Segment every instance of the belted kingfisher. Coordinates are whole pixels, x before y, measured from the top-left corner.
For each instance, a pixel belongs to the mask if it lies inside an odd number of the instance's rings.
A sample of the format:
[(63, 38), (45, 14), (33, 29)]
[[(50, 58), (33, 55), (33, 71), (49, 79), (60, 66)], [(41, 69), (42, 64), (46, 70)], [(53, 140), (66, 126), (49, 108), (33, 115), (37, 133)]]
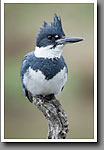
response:
[(41, 96), (46, 97), (47, 100), (49, 100), (56, 96), (60, 94), (67, 80), (67, 76), (68, 72), (67, 66), (62, 55), (63, 48), (65, 44), (69, 43), (73, 43), (78, 42), (83, 40), (83, 38), (75, 37), (66, 37), (64, 31), (63, 31), (60, 17), (58, 17), (55, 13), (53, 23), (52, 21), (50, 25), (45, 22), (44, 20), (44, 23), (36, 37), (36, 46), (35, 51), (33, 51), (25, 55), (22, 61), (22, 64), (20, 73), (23, 90), (25, 95), (29, 100), (31, 103), (32, 101), (32, 96)]

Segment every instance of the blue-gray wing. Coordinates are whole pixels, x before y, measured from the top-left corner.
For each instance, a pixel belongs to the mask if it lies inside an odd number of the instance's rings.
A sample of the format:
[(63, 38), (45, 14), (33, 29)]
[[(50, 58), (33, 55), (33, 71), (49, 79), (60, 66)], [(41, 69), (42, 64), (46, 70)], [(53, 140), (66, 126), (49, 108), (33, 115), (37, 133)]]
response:
[[(61, 60), (64, 64), (64, 65), (66, 68), (66, 73), (68, 73), (68, 69), (63, 57), (64, 56), (61, 56)], [(64, 85), (61, 90), (61, 92), (64, 88)]]
[(68, 69), (64, 59), (62, 55), (61, 57), (61, 60), (66, 68), (66, 73), (68, 73)]
[(20, 74), (22, 85), (25, 96), (27, 96), (27, 90), (23, 82), (23, 78), (25, 73), (30, 66), (30, 61), (28, 61), (34, 58), (34, 52), (31, 52), (27, 54), (23, 57), (22, 62), (22, 64), (20, 72)]

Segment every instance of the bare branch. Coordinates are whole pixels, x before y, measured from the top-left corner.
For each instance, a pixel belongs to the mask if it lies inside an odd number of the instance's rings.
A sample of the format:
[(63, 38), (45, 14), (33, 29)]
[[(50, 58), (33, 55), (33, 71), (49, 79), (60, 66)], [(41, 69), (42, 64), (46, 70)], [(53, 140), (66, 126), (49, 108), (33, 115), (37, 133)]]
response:
[(36, 105), (37, 108), (41, 111), (48, 121), (48, 137), (46, 138), (51, 139), (64, 139), (66, 138), (66, 134), (67, 134), (69, 130), (68, 127), (68, 123), (66, 114), (62, 108), (62, 107), (58, 100), (54, 98), (55, 99), (49, 100), (49, 101), (44, 98), (36, 97), (32, 97), (33, 102), (32, 103)]

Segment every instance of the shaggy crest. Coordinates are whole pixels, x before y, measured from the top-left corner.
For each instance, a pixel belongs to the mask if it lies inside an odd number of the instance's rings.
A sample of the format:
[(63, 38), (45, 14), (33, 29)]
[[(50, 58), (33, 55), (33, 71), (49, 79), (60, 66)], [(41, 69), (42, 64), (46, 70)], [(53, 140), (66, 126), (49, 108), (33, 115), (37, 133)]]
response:
[(61, 27), (62, 29), (61, 20), (55, 13), (54, 17), (54, 21), (50, 23), (52, 24), (48, 25), (49, 24), (45, 21), (44, 20), (43, 28), (50, 26), (53, 27), (51, 26), (56, 27)]
[(52, 21), (50, 25), (45, 21), (44, 22), (42, 27), (40, 27), (40, 30), (38, 34), (37, 35), (36, 41), (36, 45), (38, 45), (40, 41), (41, 40), (49, 35), (54, 35), (65, 36), (64, 32), (63, 31), (60, 17), (58, 17), (55, 13), (54, 18), (54, 20)]

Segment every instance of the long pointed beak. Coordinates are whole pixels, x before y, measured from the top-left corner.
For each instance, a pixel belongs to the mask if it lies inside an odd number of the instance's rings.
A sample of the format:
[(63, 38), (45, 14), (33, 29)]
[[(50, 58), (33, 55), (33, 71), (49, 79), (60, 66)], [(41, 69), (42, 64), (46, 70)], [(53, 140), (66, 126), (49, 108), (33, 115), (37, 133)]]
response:
[(68, 43), (74, 43), (79, 42), (85, 40), (83, 38), (77, 37), (64, 37), (66, 36), (62, 37), (62, 38), (57, 40), (56, 43), (59, 45), (64, 44), (64, 45)]

